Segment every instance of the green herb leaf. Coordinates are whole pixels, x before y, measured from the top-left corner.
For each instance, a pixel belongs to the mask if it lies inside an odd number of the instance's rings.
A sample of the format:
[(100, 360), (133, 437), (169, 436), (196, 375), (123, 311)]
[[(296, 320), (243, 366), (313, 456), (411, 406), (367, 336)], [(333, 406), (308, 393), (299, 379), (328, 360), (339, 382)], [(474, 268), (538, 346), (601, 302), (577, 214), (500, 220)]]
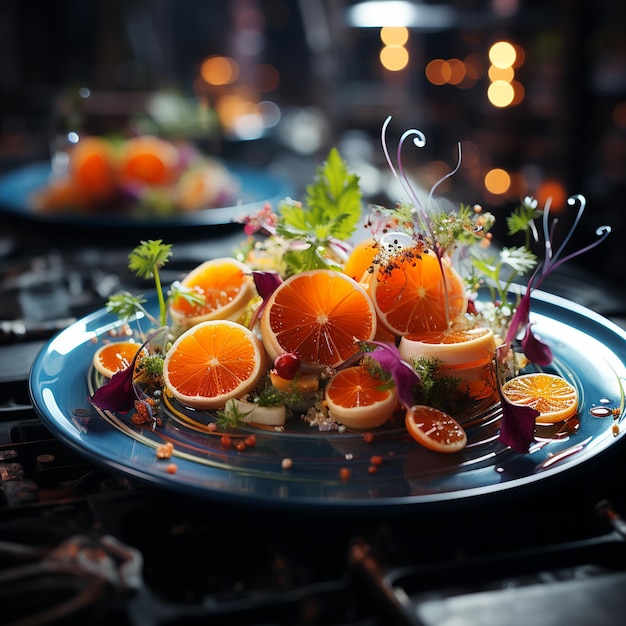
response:
[(110, 296), (106, 304), (106, 310), (116, 315), (123, 321), (128, 321), (139, 312), (145, 312), (143, 305), (147, 300), (141, 296), (135, 296), (128, 292), (121, 292)]
[(349, 172), (337, 149), (333, 147), (322, 167), (318, 168), (314, 183), (307, 187), (305, 204), (289, 199), (279, 204), (279, 218), (276, 228), (277, 234), (285, 239), (301, 242), (290, 250), (286, 259), (291, 273), (312, 269), (335, 267), (328, 245), (337, 240), (346, 241), (353, 235), (361, 217), (361, 194), (358, 176)]
[(155, 276), (156, 272), (168, 262), (171, 255), (172, 244), (163, 244), (162, 240), (150, 240), (142, 241), (129, 255), (129, 269), (134, 272), (139, 278), (151, 278)]

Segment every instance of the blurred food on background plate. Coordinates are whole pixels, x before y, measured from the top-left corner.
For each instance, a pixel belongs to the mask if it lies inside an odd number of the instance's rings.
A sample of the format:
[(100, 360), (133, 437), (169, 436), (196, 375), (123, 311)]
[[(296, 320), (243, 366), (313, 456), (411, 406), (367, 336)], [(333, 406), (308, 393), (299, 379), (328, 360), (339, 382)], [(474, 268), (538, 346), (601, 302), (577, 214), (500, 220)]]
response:
[(174, 213), (226, 206), (233, 203), (239, 190), (238, 180), (219, 159), (204, 155), (189, 141), (173, 141), (152, 135), (142, 135), (125, 139), (91, 136), (82, 137), (67, 153), (67, 163), (62, 172), (53, 172), (48, 184), (34, 193), (31, 199), (34, 210), (44, 213), (75, 212), (130, 211), (143, 215), (169, 215)]
[(63, 213), (124, 212), (143, 216), (162, 215), (226, 206), (235, 202), (239, 187), (238, 180), (223, 161), (211, 154), (207, 147), (220, 133), (212, 109), (204, 102), (187, 98), (173, 92), (136, 93), (128, 92), (93, 92), (86, 88), (66, 90), (58, 100), (54, 117), (51, 148), (51, 174), (49, 183), (31, 196), (33, 210), (46, 214)]

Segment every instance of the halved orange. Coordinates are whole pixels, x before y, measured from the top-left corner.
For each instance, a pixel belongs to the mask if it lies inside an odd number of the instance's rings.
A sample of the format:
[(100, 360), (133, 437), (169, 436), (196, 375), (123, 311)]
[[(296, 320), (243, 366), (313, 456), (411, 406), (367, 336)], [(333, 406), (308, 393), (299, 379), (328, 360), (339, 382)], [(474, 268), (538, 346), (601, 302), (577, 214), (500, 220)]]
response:
[(436, 408), (424, 405), (415, 405), (407, 410), (405, 416), (405, 424), (410, 435), (418, 442), (428, 448), (437, 452), (452, 453), (462, 450), (467, 445), (467, 436), (464, 430), (456, 420), (446, 413)]
[(170, 312), (172, 319), (184, 329), (189, 328), (200, 322), (216, 319), (228, 319), (234, 321), (239, 321), (245, 312), (252, 299), (257, 296), (250, 268), (246, 265), (231, 257), (224, 257), (206, 261), (187, 274), (181, 282), (183, 287), (190, 288), (206, 298), (204, 304), (191, 303), (180, 295), (174, 297), (170, 304)]
[(149, 135), (142, 135), (126, 140), (122, 146), (119, 157), (119, 175), (121, 180), (126, 183), (140, 183), (150, 185), (167, 185), (174, 181), (180, 161), (178, 151), (174, 144), (164, 139)]
[(378, 248), (379, 244), (372, 238), (367, 238), (354, 246), (348, 257), (343, 269), (344, 273), (358, 282), (368, 289), (375, 269), (373, 261), (378, 253)]
[(69, 164), (69, 176), (72, 184), (76, 189), (81, 202), (86, 203), (101, 201), (113, 195), (117, 186), (116, 175), (115, 152), (110, 142), (106, 139), (95, 136), (88, 136), (81, 139), (71, 150)]
[(502, 385), (502, 392), (511, 403), (528, 406), (540, 411), (535, 423), (549, 424), (562, 421), (576, 414), (578, 407), (578, 393), (575, 387), (562, 377), (554, 374), (540, 372), (523, 374), (516, 376)]
[(278, 286), (268, 300), (261, 318), (261, 333), (266, 350), (272, 360), (286, 352), (295, 353), (302, 362), (321, 364), (336, 367), (359, 351), (358, 341), (371, 341), (376, 333), (376, 313), (371, 300), (361, 285), (343, 273), (331, 270), (320, 269), (304, 271), (291, 276)]
[(166, 389), (176, 398), (186, 405), (195, 408), (208, 410), (223, 408), (230, 398), (242, 398), (256, 386), (265, 371), (266, 357), (260, 340), (246, 327), (228, 320), (214, 320), (200, 323), (189, 329), (178, 338), (166, 354), (163, 365), (163, 372)]
[(96, 370), (103, 375), (108, 378), (112, 377), (116, 372), (127, 369), (141, 348), (141, 344), (129, 341), (120, 341), (104, 344), (98, 348), (93, 357), (93, 364)]
[(454, 319), (465, 312), (467, 307), (467, 298), (462, 278), (446, 258), (442, 259), (442, 267), (433, 251), (419, 246), (402, 248), (389, 255), (384, 255), (371, 281), (369, 291), (377, 311), (379, 322), (397, 337), (410, 334), (445, 330)]
[(397, 405), (397, 394), (395, 386), (386, 386), (385, 382), (375, 376), (364, 366), (355, 366), (340, 370), (331, 377), (325, 388), (325, 397), (329, 411), (336, 420), (350, 428), (365, 429), (378, 427), (390, 419)]

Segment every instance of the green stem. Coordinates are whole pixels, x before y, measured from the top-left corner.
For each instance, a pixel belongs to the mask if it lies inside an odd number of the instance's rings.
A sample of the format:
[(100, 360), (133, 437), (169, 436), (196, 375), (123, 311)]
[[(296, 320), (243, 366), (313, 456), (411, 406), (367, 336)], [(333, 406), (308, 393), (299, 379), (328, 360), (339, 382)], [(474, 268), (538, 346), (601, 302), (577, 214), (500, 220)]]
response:
[(158, 299), (159, 300), (160, 320), (161, 326), (165, 326), (167, 319), (167, 311), (163, 294), (159, 272), (157, 267), (155, 265), (154, 272), (154, 276)]

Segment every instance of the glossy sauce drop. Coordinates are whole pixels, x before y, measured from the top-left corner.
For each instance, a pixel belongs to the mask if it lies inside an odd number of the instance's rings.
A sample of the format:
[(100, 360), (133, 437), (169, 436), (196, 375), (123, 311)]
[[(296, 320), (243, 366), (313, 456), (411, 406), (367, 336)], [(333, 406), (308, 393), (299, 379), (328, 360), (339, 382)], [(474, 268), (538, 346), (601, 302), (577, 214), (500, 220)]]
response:
[(611, 416), (613, 412), (611, 408), (604, 406), (593, 406), (589, 411), (592, 416), (599, 418), (603, 418)]

